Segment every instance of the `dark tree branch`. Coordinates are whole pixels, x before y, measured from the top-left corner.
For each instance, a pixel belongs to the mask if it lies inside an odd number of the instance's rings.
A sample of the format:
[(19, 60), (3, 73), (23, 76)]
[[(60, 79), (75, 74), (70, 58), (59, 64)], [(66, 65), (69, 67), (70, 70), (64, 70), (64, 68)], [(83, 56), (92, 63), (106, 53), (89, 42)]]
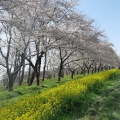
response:
[(3, 53), (1, 48), (0, 47), (0, 52), (2, 56), (2, 57), (6, 59), (6, 58)]

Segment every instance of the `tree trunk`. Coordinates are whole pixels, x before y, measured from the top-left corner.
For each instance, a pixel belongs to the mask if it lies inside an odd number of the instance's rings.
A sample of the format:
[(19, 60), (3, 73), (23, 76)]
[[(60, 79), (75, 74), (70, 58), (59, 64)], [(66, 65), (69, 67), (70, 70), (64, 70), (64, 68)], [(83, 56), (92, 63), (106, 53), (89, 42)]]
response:
[(33, 82), (35, 77), (35, 73), (34, 71), (31, 75), (30, 82), (29, 81), (29, 86), (32, 85)]
[(100, 65), (98, 67), (98, 72), (99, 72), (103, 69), (100, 67), (102, 67), (100, 62)]
[(71, 79), (73, 79), (75, 72), (74, 70), (71, 70)]
[(9, 79), (8, 90), (9, 91), (13, 91), (13, 85), (14, 83), (12, 77), (10, 81)]
[(58, 76), (58, 82), (60, 82), (61, 78), (61, 76), (63, 68), (63, 62), (61, 62), (60, 65)]
[(35, 85), (38, 86), (39, 86), (40, 82), (39, 81), (39, 72), (34, 73), (37, 75), (35, 75), (36, 79)]
[(86, 73), (85, 68), (85, 63), (83, 63), (82, 70), (82, 74), (85, 75), (86, 74), (85, 71)]
[(6, 78), (4, 79), (3, 80), (4, 87), (7, 91), (8, 89), (8, 85), (9, 83), (8, 78)]
[(21, 79), (21, 69), (18, 73), (18, 86)]
[(45, 51), (45, 60), (43, 70), (43, 76), (42, 81), (44, 81), (45, 77), (45, 72), (47, 59), (47, 53)]
[[(37, 58), (35, 65), (32, 63), (31, 59), (26, 58), (26, 59), (29, 63), (30, 65), (33, 69), (34, 70), (31, 76), (32, 76), (30, 80), (30, 84), (28, 85), (32, 85), (32, 84), (34, 80), (35, 77), (36, 79), (35, 83), (36, 81), (36, 85), (39, 85), (40, 72), (41, 64), (41, 60), (43, 56), (43, 54), (46, 52), (42, 51), (41, 50), (41, 55), (38, 57)], [(39, 73), (39, 74), (38, 75), (38, 73)], [(36, 74), (37, 74), (37, 75), (36, 76)]]
[(90, 73), (90, 69), (88, 68), (87, 67), (88, 75)]
[[(31, 69), (31, 65), (29, 64), (28, 74), (27, 85), (30, 85), (30, 81)], [(29, 52), (30, 56), (29, 59), (31, 62), (31, 49), (29, 47)]]
[(25, 61), (24, 59), (22, 70), (22, 71), (20, 78), (19, 85), (20, 87), (22, 83), (24, 78), (25, 66)]
[(95, 62), (95, 74), (97, 71), (97, 66)]
[(111, 66), (108, 67), (110, 71), (111, 67)]
[(41, 61), (42, 57), (40, 57), (39, 62), (38, 69), (37, 67), (35, 72), (36, 74), (35, 78), (36, 76), (36, 85), (39, 86), (40, 84), (40, 73), (41, 65)]
[(13, 85), (15, 80), (17, 76), (17, 73), (13, 74), (11, 74), (9, 78), (8, 87), (8, 91), (13, 91)]
[(30, 80), (31, 70), (31, 66), (29, 65), (28, 77), (27, 84), (30, 85)]
[(72, 70), (70, 67), (69, 70), (71, 73), (71, 78), (72, 80), (75, 73), (75, 69)]

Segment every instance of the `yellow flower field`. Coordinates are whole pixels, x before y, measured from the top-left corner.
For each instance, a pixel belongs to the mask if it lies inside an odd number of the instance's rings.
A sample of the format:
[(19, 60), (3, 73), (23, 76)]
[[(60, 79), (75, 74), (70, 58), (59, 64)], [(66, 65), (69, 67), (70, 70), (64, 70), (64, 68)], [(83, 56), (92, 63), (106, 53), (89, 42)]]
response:
[(94, 91), (104, 84), (104, 81), (113, 76), (118, 72), (118, 69), (114, 69), (112, 70), (106, 71), (88, 76), (85, 77), (80, 79), (71, 81), (59, 86), (48, 90), (38, 95), (29, 97), (30, 98), (26, 98), (22, 101), (19, 101), (13, 105), (10, 105), (1, 109), (0, 112), (0, 120), (56, 120), (57, 116), (60, 114), (65, 114), (62, 112), (65, 112), (75, 107), (75, 105), (79, 103), (79, 105), (83, 103), (82, 102), (85, 98), (87, 94), (89, 94), (90, 91)]

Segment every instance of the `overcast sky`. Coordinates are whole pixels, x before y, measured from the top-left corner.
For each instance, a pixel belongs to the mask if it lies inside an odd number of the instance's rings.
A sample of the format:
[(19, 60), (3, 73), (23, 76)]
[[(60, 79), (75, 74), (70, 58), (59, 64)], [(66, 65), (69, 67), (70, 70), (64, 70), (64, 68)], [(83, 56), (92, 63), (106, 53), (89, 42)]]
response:
[(98, 27), (102, 30), (105, 30), (105, 34), (107, 35), (108, 39), (109, 42), (113, 43), (114, 47), (114, 48), (119, 56), (120, 54), (120, 0), (79, 0), (79, 10), (81, 11), (88, 16), (93, 19), (95, 19), (95, 23), (97, 27)]

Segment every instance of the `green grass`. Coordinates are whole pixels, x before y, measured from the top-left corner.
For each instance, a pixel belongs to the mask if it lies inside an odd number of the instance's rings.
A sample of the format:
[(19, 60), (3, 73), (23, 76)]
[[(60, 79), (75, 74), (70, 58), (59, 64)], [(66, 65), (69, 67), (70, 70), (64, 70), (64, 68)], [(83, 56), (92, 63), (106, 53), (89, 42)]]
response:
[[(81, 108), (78, 106), (68, 113), (66, 113), (62, 116), (62, 120), (120, 120), (120, 72), (119, 74), (118, 74), (111, 79), (105, 82), (103, 87), (102, 87), (94, 93), (92, 92), (87, 95), (84, 108)], [(60, 83), (57, 83), (57, 79), (53, 78), (49, 80), (45, 80), (43, 83), (41, 80), (40, 86), (36, 86), (34, 85), (30, 86), (26, 86), (25, 82), (22, 86), (19, 86), (15, 85), (14, 87), (14, 91), (12, 92), (5, 91), (1, 85), (0, 88), (0, 109), (7, 105), (12, 104), (21, 99), (21, 100), (27, 97), (41, 93), (49, 89), (57, 86), (71, 80), (70, 76), (65, 76), (61, 81)], [(76, 79), (84, 76), (80, 75), (77, 75), (73, 78)], [(82, 109), (82, 111), (80, 110)]]
[(104, 84), (104, 86), (95, 93), (93, 93), (93, 92), (89, 94), (88, 99), (86, 103), (86, 109), (85, 107), (81, 113), (80, 110), (81, 108), (79, 106), (73, 111), (70, 113), (64, 115), (66, 116), (63, 116), (63, 120), (120, 120), (120, 72), (117, 76), (111, 79)]
[[(16, 83), (14, 86), (14, 91), (10, 92), (9, 92), (2, 87), (4, 86), (0, 86), (0, 109), (10, 104), (14, 104), (12, 103), (16, 102), (21, 99), (21, 100), (27, 97), (38, 94), (47, 90), (51, 88), (55, 87), (71, 80), (70, 76), (64, 76), (66, 77), (62, 78), (60, 83), (57, 82), (57, 78), (47, 79), (44, 80), (46, 81), (40, 81), (40, 86), (35, 86), (34, 84), (31, 86), (27, 86), (25, 82), (21, 85), (23, 86), (18, 86)], [(85, 76), (83, 75), (75, 75), (74, 78), (75, 79), (80, 78)]]

